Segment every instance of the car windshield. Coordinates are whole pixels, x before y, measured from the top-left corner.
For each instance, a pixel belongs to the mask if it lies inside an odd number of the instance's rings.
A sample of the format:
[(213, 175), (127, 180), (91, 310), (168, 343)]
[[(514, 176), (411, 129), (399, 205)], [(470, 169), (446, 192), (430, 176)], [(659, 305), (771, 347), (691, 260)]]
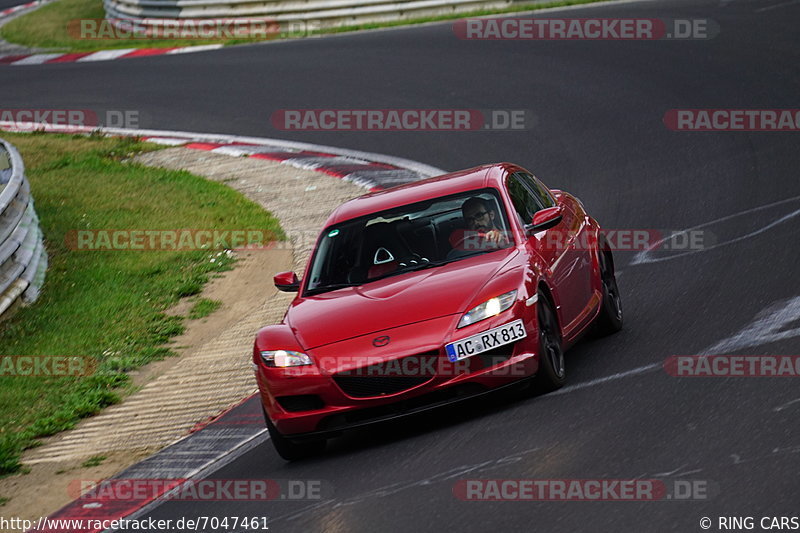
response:
[(325, 229), (319, 239), (310, 270), (305, 294), (309, 295), (372, 282), (386, 277), (426, 268), (432, 268), (478, 254), (488, 253), (511, 246), (513, 239), (496, 189), (481, 189), (424, 201), (354, 219)]

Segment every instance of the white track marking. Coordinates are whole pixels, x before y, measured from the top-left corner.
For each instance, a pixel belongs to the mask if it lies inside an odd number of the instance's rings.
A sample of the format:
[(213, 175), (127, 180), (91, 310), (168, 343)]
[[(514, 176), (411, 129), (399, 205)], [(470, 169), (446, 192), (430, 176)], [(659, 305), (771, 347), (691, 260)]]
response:
[(786, 403), (773, 409), (774, 412), (779, 412), (788, 408), (793, 405), (797, 403), (800, 403), (800, 398), (797, 398)]
[(788, 1), (776, 4), (770, 6), (766, 6), (755, 10), (756, 13), (758, 13), (789, 6), (799, 4), (800, 0), (788, 0)]
[[(767, 225), (759, 229), (738, 237), (698, 250), (690, 251), (658, 258), (652, 256), (651, 250), (644, 250), (640, 252), (631, 260), (630, 265), (634, 265), (660, 262), (669, 260), (684, 256), (708, 251), (744, 240), (762, 233), (777, 225), (787, 221), (799, 215), (800, 215), (800, 208), (773, 221)], [(702, 224), (685, 229), (677, 233), (661, 239), (656, 242), (652, 248), (655, 249), (665, 242), (674, 237), (695, 230), (732, 219), (740, 216), (759, 211), (783, 204), (794, 202), (800, 200), (800, 196), (796, 196), (791, 198), (760, 206), (716, 219)]]
[[(701, 351), (699, 355), (709, 355), (722, 354), (770, 343), (789, 338), (800, 336), (800, 326), (792, 329), (781, 331), (786, 325), (800, 318), (800, 297), (794, 297), (781, 304), (769, 308), (760, 312), (752, 323), (737, 333)], [(589, 381), (568, 386), (548, 394), (547, 397), (568, 393), (617, 380), (656, 371), (662, 368), (663, 363), (654, 363)]]
[(355, 495), (343, 500), (334, 499), (316, 503), (294, 512), (273, 518), (273, 521), (284, 520), (293, 520), (305, 516), (309, 511), (323, 507), (337, 508), (357, 504), (372, 498), (390, 496), (403, 491), (463, 477), (468, 474), (482, 472), (490, 469), (520, 462), (526, 455), (541, 450), (537, 447), (514, 454), (499, 458), (478, 463), (458, 466), (420, 480), (415, 480), (390, 484)]
[(655, 371), (662, 368), (662, 363), (653, 363), (629, 370), (621, 372), (604, 377), (595, 379), (587, 382), (571, 385), (550, 393), (546, 396), (553, 396), (572, 392), (619, 379), (651, 372)]
[(636, 478), (658, 478), (679, 477), (684, 477), (702, 472), (703, 470), (702, 468), (698, 468), (690, 470), (682, 470), (690, 465), (686, 464), (679, 468), (669, 472), (657, 473), (653, 474), (645, 473)]
[(774, 306), (762, 312), (757, 316), (756, 320), (738, 333), (717, 343), (705, 350), (703, 354), (721, 354), (770, 343), (793, 337), (800, 336), (800, 327), (781, 331), (786, 325), (800, 318), (800, 297), (795, 297), (780, 305)]

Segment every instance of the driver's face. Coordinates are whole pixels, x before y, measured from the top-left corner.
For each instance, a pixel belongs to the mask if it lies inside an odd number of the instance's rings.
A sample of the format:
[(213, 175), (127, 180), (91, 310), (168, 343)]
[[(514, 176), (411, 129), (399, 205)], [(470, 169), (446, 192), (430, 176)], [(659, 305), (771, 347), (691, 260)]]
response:
[(484, 207), (480, 205), (471, 207), (464, 211), (463, 215), (467, 225), (468, 229), (476, 231), (485, 232), (491, 231), (493, 229), (494, 213), (493, 211), (489, 211)]

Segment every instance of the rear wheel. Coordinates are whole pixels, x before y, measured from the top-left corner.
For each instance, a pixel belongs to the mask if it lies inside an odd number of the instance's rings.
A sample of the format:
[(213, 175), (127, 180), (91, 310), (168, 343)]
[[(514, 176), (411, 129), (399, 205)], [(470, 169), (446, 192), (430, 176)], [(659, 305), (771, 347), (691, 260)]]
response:
[(267, 415), (266, 411), (264, 411), (264, 416), (269, 434), (274, 447), (278, 454), (284, 459), (290, 461), (298, 460), (322, 453), (326, 446), (326, 440), (322, 439), (305, 442), (295, 442), (289, 439), (278, 431)]
[(612, 334), (622, 329), (623, 321), (623, 315), (620, 295), (615, 276), (613, 261), (610, 250), (606, 250), (600, 249), (600, 264), (602, 287), (602, 299), (601, 308), (595, 323), (596, 331), (599, 336), (604, 336)]
[(555, 390), (563, 386), (566, 381), (566, 376), (564, 354), (560, 329), (553, 306), (543, 292), (538, 291), (537, 317), (540, 349), (539, 354), (539, 368), (535, 380), (535, 387), (538, 391), (547, 392)]

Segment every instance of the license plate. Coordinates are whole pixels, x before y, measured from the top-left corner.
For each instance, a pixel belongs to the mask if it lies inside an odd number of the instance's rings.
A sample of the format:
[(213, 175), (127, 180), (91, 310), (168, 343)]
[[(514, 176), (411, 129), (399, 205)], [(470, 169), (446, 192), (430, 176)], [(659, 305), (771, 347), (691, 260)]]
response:
[(494, 328), (484, 332), (446, 345), (445, 348), (448, 358), (452, 363), (516, 341), (527, 336), (521, 319), (516, 321)]

